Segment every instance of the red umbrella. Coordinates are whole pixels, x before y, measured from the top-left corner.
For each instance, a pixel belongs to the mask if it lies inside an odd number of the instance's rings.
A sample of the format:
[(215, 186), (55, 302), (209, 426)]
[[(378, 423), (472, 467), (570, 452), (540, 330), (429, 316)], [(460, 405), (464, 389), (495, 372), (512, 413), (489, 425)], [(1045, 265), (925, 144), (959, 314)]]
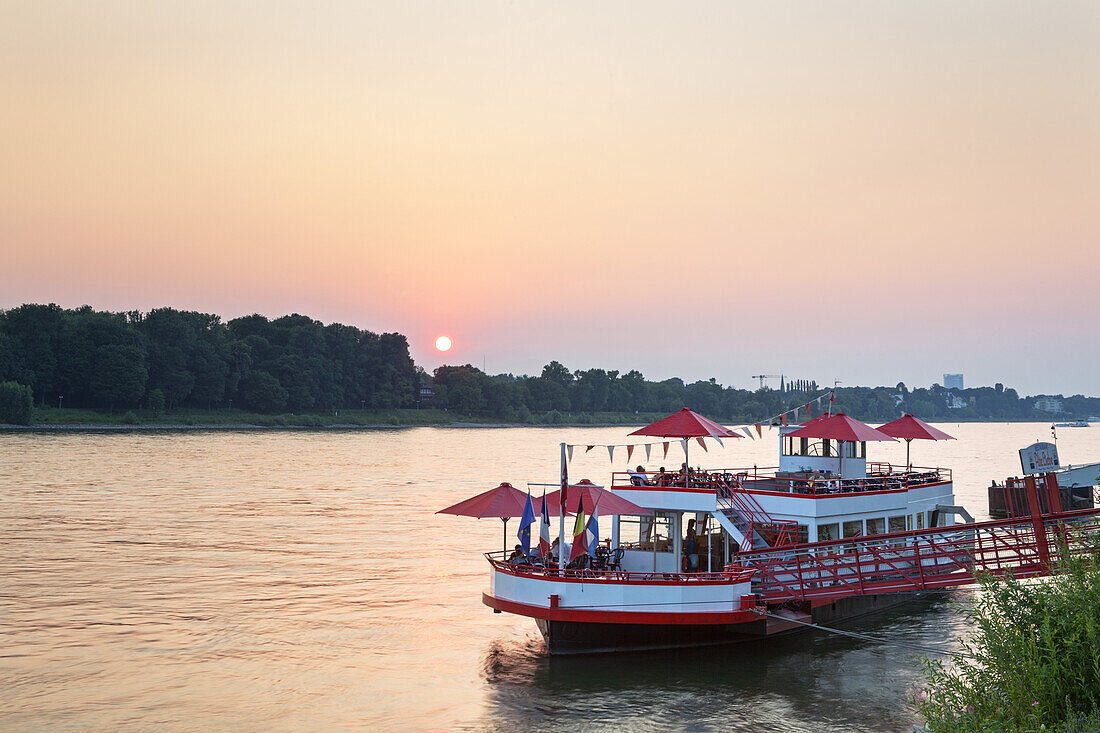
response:
[(522, 516), (526, 503), (527, 495), (505, 482), (495, 488), (436, 512), (438, 514), (449, 514), (461, 516), (469, 516), (477, 518), (497, 517), (502, 519), (504, 523), (504, 548), (507, 552), (508, 539), (507, 534), (507, 522), (509, 518)]
[(693, 437), (731, 437), (742, 438), (742, 435), (711, 420), (685, 407), (679, 411), (629, 434), (662, 437), (677, 437), (683, 439)]
[[(590, 514), (594, 506), (598, 506), (598, 513), (602, 516), (625, 514), (651, 514), (652, 512), (593, 484), (585, 479), (576, 484), (570, 484), (567, 493), (567, 513), (576, 514), (583, 497), (583, 506)], [(560, 490), (547, 494), (546, 499), (548, 506), (552, 504), (556, 507), (560, 504)]]
[(910, 443), (912, 439), (933, 440), (955, 440), (954, 437), (929, 425), (911, 414), (907, 413), (900, 418), (879, 427), (879, 431), (896, 438), (905, 439), (907, 446), (907, 459), (906, 464), (909, 468), (909, 453)]
[[(717, 438), (726, 437), (743, 438), (741, 434), (723, 426), (685, 407), (679, 411), (635, 431), (629, 434), (659, 437), (676, 437), (681, 439), (711, 437)], [(685, 443), (685, 464), (688, 464), (688, 454), (687, 443)]]
[(789, 433), (785, 437), (812, 438), (820, 438), (854, 442), (871, 441), (891, 441), (895, 438), (852, 418), (843, 413), (838, 413), (830, 417), (818, 418), (810, 421), (798, 429)]
[[(895, 439), (875, 429), (870, 426), (849, 417), (844, 413), (839, 413), (820, 419), (811, 420), (797, 430), (787, 433), (786, 437), (809, 438), (820, 438), (851, 442), (874, 441), (891, 441)], [(843, 450), (840, 455), (841, 469), (841, 475), (843, 475)]]

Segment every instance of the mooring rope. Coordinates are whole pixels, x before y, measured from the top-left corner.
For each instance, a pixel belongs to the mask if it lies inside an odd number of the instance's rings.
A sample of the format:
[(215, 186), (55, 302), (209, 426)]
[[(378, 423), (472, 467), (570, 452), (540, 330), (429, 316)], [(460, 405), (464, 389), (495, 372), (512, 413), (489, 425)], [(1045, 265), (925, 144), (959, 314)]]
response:
[(968, 653), (943, 650), (921, 645), (884, 639), (869, 635), (828, 627), (766, 611), (759, 608), (750, 609), (757, 614), (802, 625), (808, 627), (861, 640), (900, 647), (928, 654), (965, 657), (976, 660), (980, 657)]

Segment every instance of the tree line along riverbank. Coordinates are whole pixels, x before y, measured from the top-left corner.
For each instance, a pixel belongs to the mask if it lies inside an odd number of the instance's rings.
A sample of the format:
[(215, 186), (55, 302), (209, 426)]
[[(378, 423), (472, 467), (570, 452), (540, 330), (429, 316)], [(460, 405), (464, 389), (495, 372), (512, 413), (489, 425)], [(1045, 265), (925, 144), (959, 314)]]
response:
[[(450, 424), (456, 422), (527, 424), (631, 424), (687, 406), (727, 423), (752, 423), (809, 402), (825, 390), (804, 379), (782, 389), (738, 389), (711, 379), (687, 383), (682, 379), (648, 380), (637, 370), (573, 369), (551, 360), (538, 375), (488, 374), (470, 365), (444, 366), (429, 374), (411, 360), (406, 337), (398, 333), (378, 334), (342, 324), (328, 324), (297, 314), (271, 319), (256, 314), (223, 322), (217, 315), (168, 308), (120, 313), (29, 304), (0, 312), (0, 421), (42, 424), (229, 424), (322, 426), (332, 424)], [(1024, 396), (1002, 385), (950, 391), (939, 385), (911, 390), (900, 383), (893, 386), (837, 388), (838, 407), (865, 421), (888, 420), (905, 411), (939, 421), (1078, 419), (1100, 414), (1100, 397)]]

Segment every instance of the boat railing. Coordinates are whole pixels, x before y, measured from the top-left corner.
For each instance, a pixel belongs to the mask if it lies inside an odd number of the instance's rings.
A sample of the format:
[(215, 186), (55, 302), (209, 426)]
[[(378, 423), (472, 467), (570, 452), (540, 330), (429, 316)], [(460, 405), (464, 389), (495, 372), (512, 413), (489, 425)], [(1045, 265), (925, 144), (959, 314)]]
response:
[(951, 469), (935, 467), (903, 467), (881, 462), (867, 463), (867, 475), (859, 478), (842, 478), (834, 474), (805, 472), (782, 472), (776, 467), (731, 468), (692, 471), (686, 474), (681, 472), (613, 472), (611, 489), (685, 490), (717, 492), (726, 487), (747, 491), (793, 494), (818, 498), (838, 494), (876, 492), (905, 491), (923, 485), (952, 482)]
[(754, 590), (769, 602), (833, 598), (874, 593), (926, 590), (971, 582), (977, 572), (999, 575), (1010, 571), (1018, 578), (1049, 574), (1053, 549), (1063, 545), (1072, 554), (1094, 553), (1100, 530), (1100, 510), (1092, 509), (894, 533), (867, 538), (847, 538), (785, 548), (767, 549), (741, 553), (726, 570), (755, 569)]
[(718, 506), (743, 534), (742, 550), (752, 550), (758, 534), (769, 546), (778, 546), (790, 544), (795, 541), (798, 531), (797, 522), (789, 520), (775, 520), (750, 493), (733, 490), (737, 486), (731, 482), (721, 482), (716, 489), (716, 501)]
[(486, 558), (494, 569), (519, 576), (547, 580), (574, 579), (610, 581), (628, 583), (658, 582), (691, 584), (703, 581), (746, 582), (757, 571), (752, 568), (738, 568), (730, 567), (721, 571), (684, 573), (678, 572), (627, 571), (619, 569), (573, 568), (559, 569), (555, 563), (545, 563), (539, 560), (507, 562), (508, 552), (502, 551), (484, 553)]

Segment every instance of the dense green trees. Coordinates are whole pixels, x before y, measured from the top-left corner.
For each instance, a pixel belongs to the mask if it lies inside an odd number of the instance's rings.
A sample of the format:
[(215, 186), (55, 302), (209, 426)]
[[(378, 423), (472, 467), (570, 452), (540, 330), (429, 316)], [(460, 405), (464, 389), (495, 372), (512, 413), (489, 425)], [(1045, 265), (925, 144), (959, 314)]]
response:
[[(727, 423), (747, 423), (765, 419), (816, 398), (823, 390), (746, 390), (723, 386), (713, 378), (687, 384), (677, 378), (649, 382), (636, 369), (625, 373), (597, 368), (572, 371), (556, 360), (548, 363), (538, 376), (488, 375), (470, 365), (439, 367), (431, 379), (413, 364), (405, 337), (396, 333), (377, 334), (340, 324), (326, 325), (297, 313), (272, 320), (256, 314), (224, 322), (216, 315), (162, 308), (148, 312), (108, 313), (85, 307), (69, 311), (52, 305), (25, 305), (0, 313), (0, 380), (29, 386), (36, 404), (56, 404), (61, 396), (65, 406), (123, 410), (141, 407), (157, 412), (179, 408), (207, 409), (231, 406), (259, 412), (328, 412), (345, 408), (389, 409), (417, 406), (420, 381), (434, 381), (431, 405), (467, 415), (521, 422), (599, 413), (646, 414), (668, 413), (686, 406)], [(940, 386), (911, 389), (900, 383), (892, 387), (850, 387), (837, 389), (839, 408), (861, 419), (887, 421), (907, 410), (927, 420), (1019, 419), (1045, 420), (1056, 416), (1034, 409), (1034, 397), (1023, 399), (1002, 385), (949, 391)], [(1100, 415), (1100, 398), (1065, 397), (1060, 418)]]
[(127, 409), (142, 406), (157, 411), (182, 407), (208, 409), (235, 405), (261, 412), (333, 410), (346, 407), (411, 407), (415, 402), (416, 374), (404, 335), (376, 334), (340, 324), (326, 325), (298, 314), (271, 320), (257, 314), (223, 323), (219, 316), (161, 307), (147, 314), (97, 312), (87, 306), (71, 311), (52, 305), (25, 305), (0, 313), (0, 380), (10, 380), (29, 387), (37, 404), (55, 404), (62, 396), (65, 407)]
[[(725, 387), (713, 379), (686, 384), (677, 378), (656, 382), (647, 381), (637, 370), (621, 375), (616, 371), (594, 369), (571, 371), (555, 360), (545, 366), (539, 376), (487, 375), (471, 365), (440, 367), (434, 374), (436, 396), (433, 405), (465, 413), (511, 421), (523, 419), (521, 415), (555, 412), (565, 414), (618, 413), (668, 413), (685, 406), (728, 423), (748, 423), (768, 418), (815, 399), (825, 391), (776, 390), (765, 388), (754, 391)], [(926, 419), (939, 421), (987, 419), (1016, 420), (1048, 420), (1054, 415), (1034, 409), (1034, 398), (1021, 399), (1013, 389), (983, 387), (949, 392), (939, 385), (911, 390), (900, 383), (893, 387), (849, 387), (837, 389), (838, 408), (862, 420), (886, 422), (907, 411)], [(1065, 399), (1063, 417), (1100, 415), (1100, 399), (1077, 396)]]
[(0, 382), (0, 423), (27, 425), (31, 423), (33, 412), (33, 398), (30, 388), (12, 381)]

